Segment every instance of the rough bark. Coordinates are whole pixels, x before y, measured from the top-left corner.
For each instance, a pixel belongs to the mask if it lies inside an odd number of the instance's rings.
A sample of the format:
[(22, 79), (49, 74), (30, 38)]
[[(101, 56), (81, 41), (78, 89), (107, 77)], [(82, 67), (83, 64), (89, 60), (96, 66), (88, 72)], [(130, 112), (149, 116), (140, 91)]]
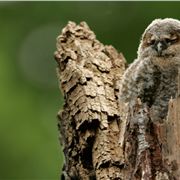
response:
[(122, 76), (125, 70), (126, 62), (122, 54), (117, 52), (112, 46), (105, 46), (96, 39), (95, 35), (89, 28), (85, 22), (82, 22), (78, 25), (70, 21), (67, 26), (63, 29), (61, 34), (57, 39), (57, 50), (55, 53), (55, 58), (58, 64), (57, 72), (61, 89), (64, 95), (64, 107), (58, 114), (58, 118), (61, 143), (64, 149), (65, 161), (63, 171), (61, 178), (66, 180), (75, 179), (100, 179), (145, 180), (163, 180), (178, 179), (179, 175), (180, 152), (179, 143), (180, 127), (179, 116), (180, 100), (179, 96), (174, 100), (170, 100), (168, 118), (161, 123), (152, 123), (148, 108), (137, 99), (137, 103), (134, 109), (129, 109), (128, 105), (119, 101), (118, 94)]

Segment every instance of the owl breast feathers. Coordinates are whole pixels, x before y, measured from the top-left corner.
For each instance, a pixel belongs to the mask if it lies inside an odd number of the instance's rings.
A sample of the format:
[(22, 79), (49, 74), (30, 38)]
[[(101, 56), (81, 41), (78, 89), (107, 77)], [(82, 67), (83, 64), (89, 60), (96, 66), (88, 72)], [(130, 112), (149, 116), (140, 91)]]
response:
[(129, 66), (125, 72), (122, 78), (121, 86), (120, 91), (120, 100), (124, 102), (128, 102), (130, 106), (133, 106), (139, 97), (143, 103), (147, 104), (150, 109), (152, 116), (152, 120), (157, 120), (166, 118), (168, 107), (168, 103), (171, 97), (174, 98), (176, 94), (177, 90), (177, 80), (178, 70), (180, 66), (180, 21), (169, 18), (165, 19), (157, 19), (152, 22), (147, 28), (143, 34), (138, 50), (138, 56), (136, 60)]

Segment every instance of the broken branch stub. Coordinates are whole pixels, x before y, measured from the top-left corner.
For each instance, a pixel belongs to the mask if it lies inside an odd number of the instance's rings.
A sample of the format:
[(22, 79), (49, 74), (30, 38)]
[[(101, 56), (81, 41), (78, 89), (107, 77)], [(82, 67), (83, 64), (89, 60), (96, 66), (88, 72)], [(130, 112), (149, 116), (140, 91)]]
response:
[(57, 50), (55, 53), (55, 58), (58, 64), (57, 71), (62, 91), (64, 95), (64, 107), (62, 111), (58, 113), (59, 121), (59, 126), (61, 134), (61, 140), (63, 144), (65, 157), (64, 173), (63, 177), (66, 179), (71, 179), (75, 177), (79, 179), (87, 179), (91, 178), (102, 179), (110, 179), (121, 178), (120, 168), (123, 166), (123, 152), (118, 143), (119, 137), (119, 130), (120, 116), (118, 98), (119, 82), (125, 69), (125, 60), (122, 54), (117, 52), (112, 46), (105, 46), (97, 40), (94, 33), (89, 28), (85, 22), (82, 22), (78, 25), (70, 21), (67, 26), (62, 30), (62, 34), (57, 39)]

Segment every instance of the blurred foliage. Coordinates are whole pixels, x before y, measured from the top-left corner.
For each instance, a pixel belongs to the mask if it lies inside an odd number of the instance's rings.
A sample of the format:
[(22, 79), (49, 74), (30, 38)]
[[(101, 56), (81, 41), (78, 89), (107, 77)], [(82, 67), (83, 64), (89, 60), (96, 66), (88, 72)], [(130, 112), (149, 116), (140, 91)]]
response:
[(56, 114), (62, 106), (63, 101), (62, 96), (59, 91), (55, 70), (56, 64), (53, 58), (53, 54), (55, 50), (56, 37), (69, 20), (77, 22), (86, 21), (96, 34), (98, 39), (105, 44), (111, 44), (125, 55), (126, 59), (130, 62), (135, 58), (141, 34), (146, 27), (153, 19), (169, 17), (174, 18), (179, 18), (180, 2), (0, 2), (0, 21), (1, 25), (0, 32), (0, 84), (0, 144), (0, 179), (59, 179), (59, 174), (62, 166), (63, 158), (61, 148), (59, 144), (58, 137)]

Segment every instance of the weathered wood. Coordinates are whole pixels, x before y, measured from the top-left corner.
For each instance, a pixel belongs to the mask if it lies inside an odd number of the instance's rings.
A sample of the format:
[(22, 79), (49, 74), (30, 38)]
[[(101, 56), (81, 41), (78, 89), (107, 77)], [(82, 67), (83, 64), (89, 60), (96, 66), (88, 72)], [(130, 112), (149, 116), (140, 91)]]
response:
[(168, 170), (172, 175), (174, 177), (179, 180), (180, 176), (180, 95), (180, 72), (179, 70), (178, 77), (178, 90), (176, 99), (171, 99), (169, 103), (169, 110), (167, 120), (164, 125), (161, 129), (160, 133), (162, 145), (162, 155), (163, 161), (165, 165)]
[(64, 95), (64, 105), (63, 110), (58, 113), (59, 125), (61, 143), (64, 148), (65, 160), (62, 178), (67, 180), (74, 179), (99, 179), (145, 180), (168, 180), (179, 179), (180, 175), (179, 171), (180, 163), (180, 144), (179, 140), (180, 134), (180, 100), (179, 95), (180, 89), (177, 93), (177, 98), (170, 101), (169, 106), (169, 111), (167, 119), (160, 122), (152, 122), (150, 113), (148, 107), (138, 99), (136, 105), (132, 107), (119, 101), (118, 94), (122, 76), (125, 70), (126, 62), (122, 54), (117, 52), (112, 46), (105, 46), (96, 39), (95, 35), (89, 28), (84, 21), (78, 25), (70, 21), (67, 26), (63, 29), (61, 34), (57, 39), (57, 50), (55, 53), (55, 58), (58, 64), (57, 71), (61, 89)]
[(78, 179), (88, 179), (94, 177), (97, 179), (110, 179), (121, 178), (120, 169), (123, 163), (123, 152), (118, 142), (119, 136), (120, 113), (118, 109), (119, 104), (117, 100), (119, 87), (118, 87), (120, 79), (125, 69), (125, 60), (122, 54), (117, 52), (112, 46), (105, 46), (95, 39), (95, 35), (89, 28), (86, 23), (83, 22), (78, 25), (70, 21), (67, 26), (62, 30), (62, 34), (57, 39), (57, 50), (55, 53), (55, 57), (58, 63), (58, 76), (60, 79), (61, 88), (64, 94), (65, 102), (63, 111), (59, 113), (59, 125), (62, 137), (66, 162), (65, 163), (65, 178), (73, 179), (74, 177), (78, 177)]

